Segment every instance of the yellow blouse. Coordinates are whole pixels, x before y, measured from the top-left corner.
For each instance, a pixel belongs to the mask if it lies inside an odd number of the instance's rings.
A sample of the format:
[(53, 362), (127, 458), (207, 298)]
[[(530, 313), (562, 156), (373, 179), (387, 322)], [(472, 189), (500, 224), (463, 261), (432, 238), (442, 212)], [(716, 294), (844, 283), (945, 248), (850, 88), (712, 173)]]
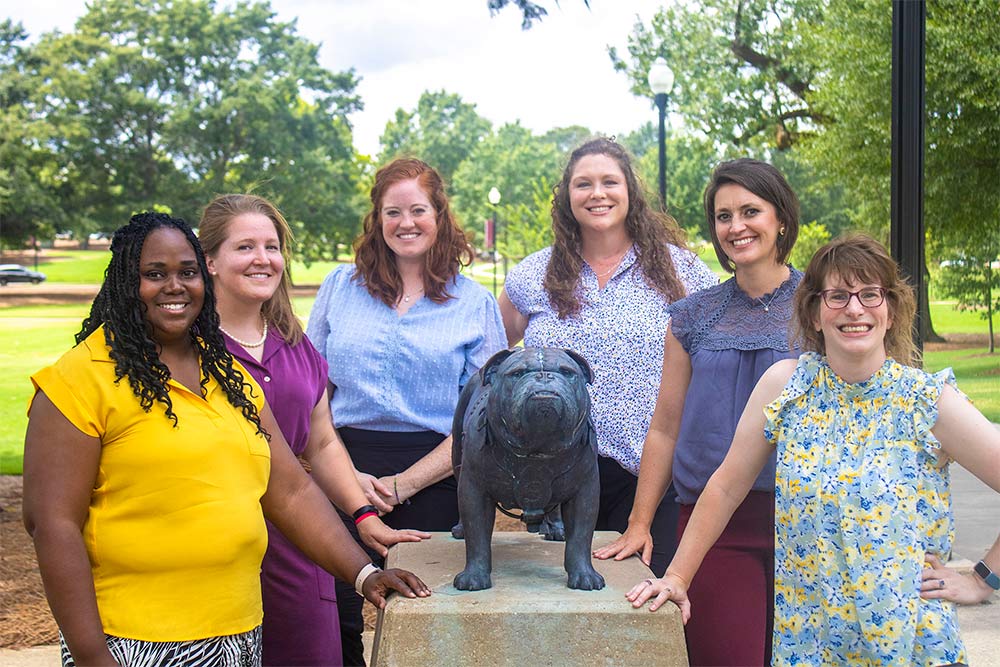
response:
[[(54, 363), (31, 377), (36, 389), (43, 391), (64, 416), (84, 434), (101, 439), (101, 458), (83, 535), (90, 559), (101, 619), (106, 634), (148, 641), (183, 641), (245, 632), (262, 623), (262, 609), (259, 571), (267, 540), (260, 500), (267, 487), (270, 469), (269, 444), (229, 401), (220, 385), (210, 378), (203, 397), (170, 380), (168, 389), (178, 424), (166, 417), (163, 404), (155, 402), (149, 413), (143, 411), (126, 378), (115, 384), (115, 364), (109, 357), (102, 327)], [(262, 390), (240, 366), (258, 410), (264, 405)]]

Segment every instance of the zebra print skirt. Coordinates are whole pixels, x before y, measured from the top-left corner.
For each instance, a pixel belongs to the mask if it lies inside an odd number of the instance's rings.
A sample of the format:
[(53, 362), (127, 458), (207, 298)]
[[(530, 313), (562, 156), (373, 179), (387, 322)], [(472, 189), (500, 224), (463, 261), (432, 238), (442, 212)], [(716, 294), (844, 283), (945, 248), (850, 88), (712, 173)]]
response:
[[(260, 667), (262, 663), (261, 626), (244, 633), (198, 640), (171, 642), (151, 642), (106, 635), (107, 644), (113, 657), (124, 667)], [(63, 667), (75, 667), (75, 663), (60, 632), (61, 659)]]

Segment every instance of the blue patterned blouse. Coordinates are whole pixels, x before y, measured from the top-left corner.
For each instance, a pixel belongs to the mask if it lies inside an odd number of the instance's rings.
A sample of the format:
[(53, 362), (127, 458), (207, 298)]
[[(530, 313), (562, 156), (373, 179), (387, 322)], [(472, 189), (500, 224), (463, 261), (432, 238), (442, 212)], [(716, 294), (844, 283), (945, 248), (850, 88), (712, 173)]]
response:
[[(552, 346), (573, 349), (586, 357), (594, 372), (595, 382), (589, 387), (593, 404), (592, 412), (597, 434), (600, 454), (613, 459), (637, 476), (643, 446), (657, 397), (663, 359), (663, 342), (669, 318), (667, 304), (662, 295), (647, 283), (633, 248), (629, 250), (603, 289), (598, 289), (598, 278), (585, 262), (582, 271), (582, 309), (576, 316), (560, 319), (542, 285), (552, 248), (546, 248), (527, 257), (509, 272), (505, 285), (506, 293), (517, 310), (529, 320), (523, 342), (528, 347)], [(694, 253), (674, 246), (669, 247), (677, 275), (689, 294), (716, 284), (718, 278)]]
[(356, 267), (350, 263), (335, 268), (322, 283), (309, 318), (307, 336), (329, 364), (329, 377), (335, 388), (330, 404), (336, 426), (398, 432), (428, 430), (450, 435), (453, 415), (461, 388), (492, 355), (506, 347), (506, 338), (497, 302), (489, 292), (470, 279), (459, 274), (446, 290), (453, 298), (439, 304), (421, 296), (403, 316), (369, 294), (366, 288), (351, 279)]
[(775, 585), (773, 665), (940, 665), (967, 661), (953, 603), (919, 597), (925, 551), (949, 559), (953, 535), (948, 462), (931, 430), (937, 419), (937, 403), (945, 384), (956, 385), (950, 368), (933, 375), (890, 359), (867, 381), (849, 384), (837, 376), (821, 356), (813, 352), (802, 355), (792, 376), (779, 397), (766, 408), (766, 437), (777, 446)]

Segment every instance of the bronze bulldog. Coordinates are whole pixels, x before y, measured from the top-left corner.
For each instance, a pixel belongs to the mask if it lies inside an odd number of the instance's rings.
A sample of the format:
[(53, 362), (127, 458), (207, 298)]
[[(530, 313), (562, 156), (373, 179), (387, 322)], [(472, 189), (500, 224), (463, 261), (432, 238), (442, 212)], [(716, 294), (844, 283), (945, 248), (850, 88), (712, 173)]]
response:
[[(528, 529), (537, 532), (540, 526), (548, 539), (565, 540), (564, 563), (570, 589), (599, 590), (605, 586), (604, 578), (591, 565), (591, 545), (599, 507), (599, 483), (596, 436), (590, 417), (590, 400), (586, 385), (594, 380), (587, 360), (571, 350), (552, 348), (529, 348), (516, 351), (503, 351), (493, 356), (463, 388), (453, 422), (453, 465), (458, 482), (460, 523), (452, 532), (466, 540), (466, 568), (453, 579), (459, 590), (478, 590), (491, 588), (491, 539), (497, 505), (504, 509), (520, 508)], [(557, 519), (561, 508), (562, 522)]]

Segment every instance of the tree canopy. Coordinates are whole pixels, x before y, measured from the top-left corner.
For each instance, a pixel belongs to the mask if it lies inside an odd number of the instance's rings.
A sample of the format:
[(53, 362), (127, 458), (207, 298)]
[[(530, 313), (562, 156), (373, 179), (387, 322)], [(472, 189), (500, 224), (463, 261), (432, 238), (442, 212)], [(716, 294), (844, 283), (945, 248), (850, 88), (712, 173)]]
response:
[[(66, 223), (78, 229), (112, 229), (125, 222), (130, 213), (160, 205), (194, 222), (201, 208), (216, 192), (256, 190), (275, 199), (314, 252), (332, 236), (349, 237), (358, 226), (357, 170), (347, 115), (361, 107), (353, 71), (333, 73), (318, 65), (318, 46), (297, 35), (294, 23), (279, 22), (267, 3), (241, 3), (220, 11), (213, 0), (95, 0), (70, 33), (46, 33), (20, 62), (30, 86), (26, 124), (37, 145), (45, 147), (63, 167), (57, 186), (60, 203), (74, 213)], [(324, 192), (309, 192), (303, 184), (325, 182)]]

